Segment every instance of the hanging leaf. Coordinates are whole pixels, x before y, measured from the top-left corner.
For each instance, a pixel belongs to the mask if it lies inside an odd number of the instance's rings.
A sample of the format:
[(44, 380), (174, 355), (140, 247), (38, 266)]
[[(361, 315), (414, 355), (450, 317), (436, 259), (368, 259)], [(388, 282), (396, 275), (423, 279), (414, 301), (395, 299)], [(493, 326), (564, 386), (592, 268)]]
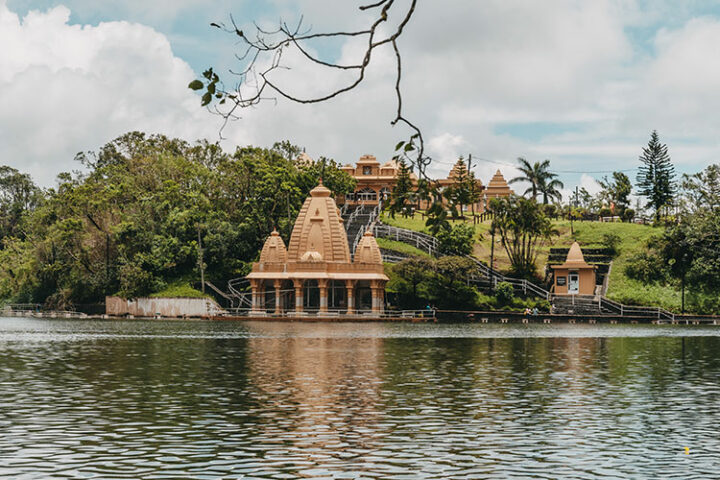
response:
[(203, 88), (204, 86), (203, 82), (199, 80), (193, 80), (193, 81), (189, 83), (188, 87), (193, 90), (199, 90)]

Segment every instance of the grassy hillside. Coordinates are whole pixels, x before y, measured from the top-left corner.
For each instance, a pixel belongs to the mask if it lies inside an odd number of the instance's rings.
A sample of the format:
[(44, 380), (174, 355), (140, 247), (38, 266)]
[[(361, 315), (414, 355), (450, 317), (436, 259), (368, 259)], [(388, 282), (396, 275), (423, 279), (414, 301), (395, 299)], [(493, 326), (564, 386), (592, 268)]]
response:
[(382, 238), (377, 238), (376, 240), (380, 248), (414, 256), (429, 257), (431, 256), (426, 252), (406, 243), (398, 241)]
[[(622, 240), (618, 247), (618, 256), (613, 260), (607, 297), (626, 304), (660, 306), (673, 311), (679, 311), (681, 301), (679, 289), (674, 285), (649, 284), (629, 278), (625, 275), (625, 267), (630, 257), (643, 250), (645, 243), (651, 236), (662, 233), (662, 229), (646, 225), (625, 223), (573, 222), (573, 234), (568, 220), (559, 220), (552, 223), (559, 234), (550, 243), (541, 247), (537, 262), (538, 272), (541, 276), (551, 247), (570, 246), (575, 239), (584, 247), (603, 247), (603, 235), (608, 234), (616, 234)], [(489, 263), (492, 240), (489, 235), (489, 221), (475, 226), (479, 238), (474, 248), (474, 256)], [(419, 213), (415, 217), (405, 218), (398, 216), (394, 219), (387, 217), (382, 221), (390, 225), (420, 231), (426, 231), (424, 221)], [(497, 237), (496, 238), (494, 257), (495, 268), (501, 271), (509, 271), (510, 263)]]

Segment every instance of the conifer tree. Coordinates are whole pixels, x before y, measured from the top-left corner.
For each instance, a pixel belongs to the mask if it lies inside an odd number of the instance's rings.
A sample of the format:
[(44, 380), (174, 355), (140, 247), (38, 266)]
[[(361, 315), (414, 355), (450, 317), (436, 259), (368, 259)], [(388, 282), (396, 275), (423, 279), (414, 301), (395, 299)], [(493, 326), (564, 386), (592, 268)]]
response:
[(404, 160), (401, 160), (399, 166), (396, 183), (392, 192), (389, 210), (390, 215), (394, 218), (396, 213), (401, 213), (406, 217), (412, 205), (411, 198), (413, 189), (412, 180), (410, 174), (410, 170)]
[(674, 167), (668, 154), (666, 145), (661, 143), (657, 131), (653, 130), (648, 146), (643, 149), (643, 153), (638, 159), (644, 164), (639, 169), (636, 180), (639, 194), (648, 198), (647, 206), (655, 209), (655, 220), (659, 222), (661, 208), (669, 203), (674, 197), (676, 191)]

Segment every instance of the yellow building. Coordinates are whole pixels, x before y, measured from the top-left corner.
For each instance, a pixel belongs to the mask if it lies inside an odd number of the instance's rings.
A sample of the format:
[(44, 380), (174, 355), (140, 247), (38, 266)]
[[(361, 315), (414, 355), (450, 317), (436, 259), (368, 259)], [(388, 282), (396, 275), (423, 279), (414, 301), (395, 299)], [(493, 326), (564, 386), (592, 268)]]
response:
[(578, 243), (574, 242), (570, 248), (566, 260), (563, 264), (550, 266), (554, 271), (554, 293), (560, 295), (571, 295), (575, 294), (588, 295), (594, 295), (596, 283), (595, 267), (586, 263), (581, 249)]
[(330, 191), (320, 183), (305, 201), (296, 220), (287, 249), (280, 235), (275, 230), (266, 240), (258, 262), (253, 264), (252, 271), (248, 276), (252, 290), (252, 313), (289, 313), (300, 314), (310, 312), (324, 313), (333, 311), (351, 314), (359, 310), (371, 310), (377, 313), (384, 311), (384, 292), (388, 278), (384, 273), (381, 252), (371, 232), (366, 233), (356, 247), (355, 258), (351, 259), (347, 238), (339, 211)]
[[(358, 181), (355, 192), (347, 194), (344, 201), (352, 205), (363, 203), (370, 205), (377, 205), (379, 201), (388, 199), (397, 181), (397, 177), (400, 167), (397, 161), (391, 160), (381, 165), (373, 155), (365, 155), (360, 158), (355, 167), (349, 164), (340, 168)], [(412, 172), (410, 175), (413, 182), (417, 182), (417, 178)]]
[[(400, 167), (397, 161), (391, 160), (381, 165), (379, 161), (373, 155), (363, 155), (354, 166), (348, 164), (340, 168), (357, 181), (357, 185), (355, 191), (346, 195), (344, 199), (337, 199), (351, 205), (377, 205), (380, 200), (388, 200), (397, 182), (397, 177)], [(476, 179), (476, 187), (481, 196), (473, 208), (470, 204), (462, 207), (467, 210), (473, 210), (477, 213), (485, 212), (489, 199), (494, 198), (508, 196), (513, 192), (498, 169), (486, 189), (480, 179)], [(457, 183), (460, 166), (458, 161), (449, 172), (446, 178), (432, 181), (441, 191)], [(428, 209), (430, 202), (424, 201), (418, 204), (420, 209)], [(410, 176), (415, 186), (417, 183), (417, 176), (412, 172)]]

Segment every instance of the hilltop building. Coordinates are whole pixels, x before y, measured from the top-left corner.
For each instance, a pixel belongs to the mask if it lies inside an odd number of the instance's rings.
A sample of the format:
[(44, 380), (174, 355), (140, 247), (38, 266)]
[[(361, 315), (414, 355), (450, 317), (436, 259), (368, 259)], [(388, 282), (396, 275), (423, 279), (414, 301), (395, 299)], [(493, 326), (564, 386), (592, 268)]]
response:
[(499, 169), (498, 169), (490, 181), (484, 193), (486, 204), (493, 198), (507, 197), (513, 192)]
[[(381, 165), (379, 161), (373, 155), (363, 155), (354, 166), (348, 164), (340, 168), (357, 180), (357, 186), (355, 191), (338, 200), (353, 206), (362, 204), (369, 205), (377, 205), (380, 200), (388, 200), (395, 186), (400, 167), (397, 161), (391, 160)], [(512, 191), (499, 170), (498, 170), (486, 188), (480, 179), (475, 180), (477, 188), (481, 198), (475, 203), (474, 210), (477, 214), (486, 211), (487, 202), (491, 199), (510, 195)], [(437, 180), (436, 182), (441, 191), (456, 184), (460, 175), (460, 166), (458, 161), (449, 172), (446, 178)], [(419, 209), (425, 209), (429, 208), (428, 202), (420, 202)], [(417, 175), (410, 173), (413, 183), (417, 184)], [(471, 205), (463, 206), (468, 210), (474, 209)]]
[[(395, 160), (391, 160), (382, 165), (373, 155), (363, 155), (358, 161), (355, 167), (349, 164), (340, 168), (358, 181), (355, 192), (346, 195), (345, 202), (353, 205), (363, 203), (369, 205), (376, 205), (381, 200), (387, 200), (395, 185), (400, 167), (399, 163)], [(415, 183), (418, 177), (411, 173), (411, 177)]]
[(366, 232), (356, 247), (355, 256), (351, 259), (346, 233), (335, 201), (331, 196), (331, 191), (320, 183), (305, 201), (296, 220), (287, 249), (280, 235), (275, 231), (268, 237), (261, 252), (259, 262), (253, 264), (252, 271), (247, 277), (250, 281), (252, 290), (252, 314), (281, 313), (301, 315), (305, 312), (326, 313), (330, 311), (352, 314), (360, 310), (371, 310), (377, 313), (384, 311), (384, 300), (385, 286), (389, 279), (384, 273), (381, 252), (371, 232)]

